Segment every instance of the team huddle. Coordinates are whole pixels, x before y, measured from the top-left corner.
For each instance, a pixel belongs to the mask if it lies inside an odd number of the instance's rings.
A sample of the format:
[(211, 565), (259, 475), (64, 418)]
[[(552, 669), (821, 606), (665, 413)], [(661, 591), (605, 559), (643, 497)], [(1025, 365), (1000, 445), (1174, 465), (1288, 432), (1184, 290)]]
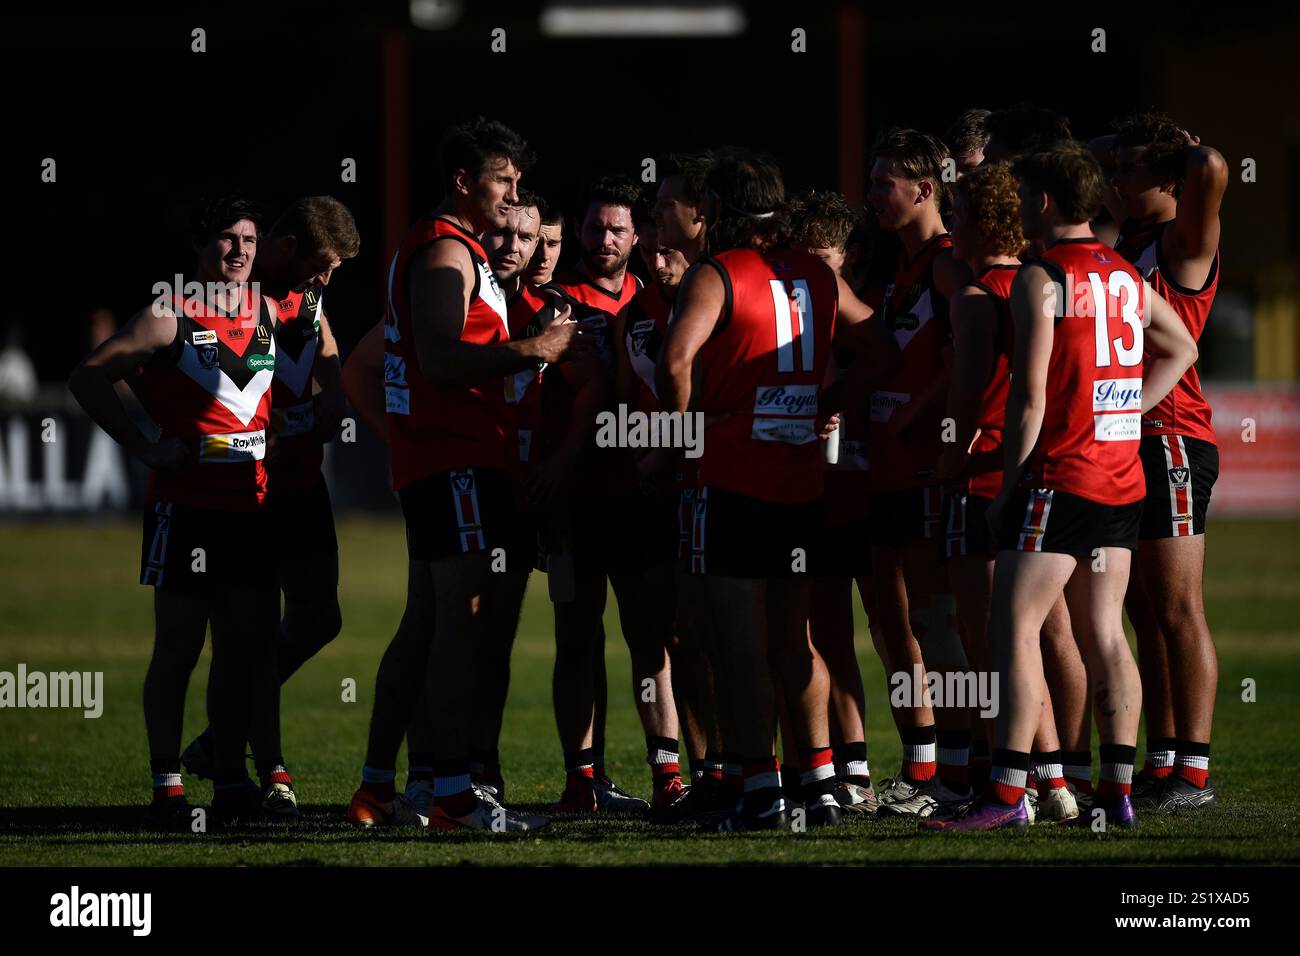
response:
[[(140, 581), (154, 587), (156, 636), (144, 693), (156, 825), (189, 823), (182, 770), (214, 781), (213, 815), (224, 824), (299, 816), (281, 746), (279, 686), (340, 632), (337, 541), (321, 456), (350, 407), (385, 443), (408, 540), (408, 602), (378, 669), (361, 782), (345, 814), (357, 825), (533, 832), (557, 815), (621, 813), (726, 832), (840, 825), (848, 814), (916, 818), (924, 830), (1019, 828), (1041, 821), (1135, 827), (1138, 812), (1194, 812), (1217, 805), (1208, 764), (1218, 664), (1200, 598), (1206, 512), (1218, 465), (1214, 434), (1194, 363), (1218, 279), (1219, 209), (1228, 178), (1223, 158), (1162, 114), (1136, 114), (1085, 146), (1047, 109), (967, 111), (941, 138), (909, 128), (884, 131), (872, 149), (865, 216), (835, 192), (789, 193), (773, 160), (735, 147), (662, 159), (650, 185), (611, 175), (590, 185), (572, 218), (522, 184), (535, 157), (517, 132), (483, 118), (449, 128), (438, 147), (443, 203), (409, 229), (388, 268), (386, 314), (342, 362), (321, 301), (333, 271), (360, 249), (350, 212), (328, 196), (298, 200), (264, 231), (260, 208), (238, 196), (202, 203), (193, 218), (197, 281), (146, 308), (74, 371), (70, 388), (94, 421), (149, 466)], [(528, 577), (542, 570), (554, 611), (553, 703), (565, 782), (544, 816), (511, 807), (499, 751), (512, 651)], [(625, 793), (605, 768), (605, 604), (611, 588), (631, 660), (633, 702), (645, 734), (651, 800)], [(916, 693), (888, 695), (904, 758), (895, 777), (872, 779), (864, 730), (866, 695), (853, 646), (855, 585), (891, 687), (914, 679)], [(207, 698), (210, 727), (182, 749), (184, 696), (210, 624), (213, 651)], [(611, 440), (598, 419), (701, 423), (699, 442)], [(146, 438), (123, 403), (123, 382), (160, 429)], [(942, 690), (973, 686), (992, 675), (993, 702)], [(1135, 774), (1139, 718), (1146, 716), (1146, 761)], [(1138, 637), (1135, 661), (1122, 626), (1125, 608)], [(396, 789), (401, 744), (409, 754), (405, 790)]]

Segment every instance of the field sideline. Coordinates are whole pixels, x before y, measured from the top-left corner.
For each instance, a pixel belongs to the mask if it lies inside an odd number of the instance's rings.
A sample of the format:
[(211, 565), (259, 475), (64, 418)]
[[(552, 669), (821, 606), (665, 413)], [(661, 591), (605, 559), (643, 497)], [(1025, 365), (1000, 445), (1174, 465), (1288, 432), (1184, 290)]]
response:
[[(827, 835), (795, 834), (725, 837), (613, 818), (560, 822), (536, 837), (359, 832), (342, 823), (342, 811), (359, 779), (376, 664), (401, 614), (406, 580), (403, 531), (397, 520), (353, 519), (340, 523), (344, 633), (287, 684), (283, 698), (284, 746), (305, 816), (297, 828), (255, 827), (233, 833), (158, 835), (139, 828), (149, 783), (140, 695), (153, 632), (149, 590), (136, 585), (139, 523), (5, 525), (0, 566), (0, 671), (103, 670), (105, 703), (102, 717), (90, 721), (69, 710), (0, 710), (0, 865), (315, 864), (353, 865), (514, 864), (946, 863), (1275, 864), (1300, 862), (1300, 761), (1295, 737), (1300, 694), (1300, 522), (1229, 522), (1212, 520), (1206, 595), (1209, 622), (1220, 648), (1221, 676), (1212, 766), (1224, 811), (1192, 821), (1144, 819), (1141, 832), (1105, 835), (1038, 827), (1025, 834), (918, 835), (913, 824), (854, 820)], [(520, 627), (501, 747), (510, 802), (537, 807), (557, 797), (564, 778), (550, 706), (551, 616), (543, 575), (533, 575)], [(607, 620), (610, 699), (607, 758), (611, 774), (627, 791), (649, 797), (644, 744), (629, 696), (630, 672), (611, 597)], [(868, 693), (868, 741), (874, 777), (896, 773), (901, 753), (886, 706), (885, 681), (858, 608), (857, 642)], [(185, 739), (203, 726), (207, 652), (190, 688)], [(192, 803), (208, 805), (211, 786), (185, 778)], [(357, 703), (341, 702), (341, 682), (356, 679)], [(1257, 683), (1255, 703), (1242, 702), (1242, 682), (1249, 677)]]

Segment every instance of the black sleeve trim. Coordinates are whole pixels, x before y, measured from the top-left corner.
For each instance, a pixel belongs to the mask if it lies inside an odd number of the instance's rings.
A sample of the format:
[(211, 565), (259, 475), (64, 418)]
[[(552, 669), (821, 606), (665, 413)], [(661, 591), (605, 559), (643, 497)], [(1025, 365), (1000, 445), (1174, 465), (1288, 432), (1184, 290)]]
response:
[(1217, 276), (1219, 264), (1219, 252), (1217, 248), (1211, 266), (1200, 289), (1190, 289), (1179, 284), (1172, 279), (1170, 270), (1166, 267), (1163, 245), (1163, 233), (1156, 240), (1156, 263), (1164, 282), (1180, 294), (1192, 297), (1199, 296), (1208, 290), (1213, 284)]
[[(1067, 294), (1066, 285), (1066, 274), (1059, 264), (1044, 258), (1036, 257), (1030, 259), (1024, 263), (1025, 266), (1038, 265), (1045, 269), (1057, 284), (1063, 296)], [(1057, 301), (1057, 314), (1054, 319), (1054, 326), (1059, 325), (1066, 313), (1065, 302)]]
[(721, 278), (724, 288), (724, 304), (722, 314), (709, 338), (713, 338), (722, 332), (731, 321), (734, 297), (731, 281), (726, 269), (717, 259), (710, 256), (705, 256), (699, 260), (699, 265), (706, 264), (713, 267), (718, 273)]
[[(470, 256), (474, 274), (474, 284), (467, 305), (467, 310), (472, 304), (474, 299), (479, 296), (481, 284), (481, 274), (478, 267), (479, 259), (468, 240), (460, 235), (441, 235), (432, 237), (415, 252), (421, 252), (440, 240), (451, 240), (462, 244)], [(407, 274), (402, 276), (402, 282), (405, 283), (409, 277), (410, 260), (406, 267)]]

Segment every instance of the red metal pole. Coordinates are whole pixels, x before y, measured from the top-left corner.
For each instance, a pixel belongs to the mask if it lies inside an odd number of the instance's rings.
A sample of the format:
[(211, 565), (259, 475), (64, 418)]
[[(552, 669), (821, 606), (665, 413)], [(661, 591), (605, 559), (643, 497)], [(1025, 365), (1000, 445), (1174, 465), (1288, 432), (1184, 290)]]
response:
[(836, 11), (837, 39), (838, 122), (839, 135), (838, 174), (839, 189), (853, 206), (859, 207), (864, 203), (866, 150), (865, 135), (865, 20), (862, 10), (855, 4), (841, 3)]

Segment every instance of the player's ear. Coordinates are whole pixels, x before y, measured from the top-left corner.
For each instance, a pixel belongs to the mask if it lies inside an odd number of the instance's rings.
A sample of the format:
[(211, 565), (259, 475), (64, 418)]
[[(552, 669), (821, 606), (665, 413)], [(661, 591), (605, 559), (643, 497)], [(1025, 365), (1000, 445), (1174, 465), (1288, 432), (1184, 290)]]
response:
[(917, 183), (917, 188), (918, 192), (915, 204), (919, 205), (924, 203), (934, 195), (934, 184), (928, 180), (922, 180)]
[(453, 190), (458, 193), (463, 195), (467, 195), (471, 192), (470, 183), (470, 178), (466, 170), (462, 168), (459, 168), (454, 171), (452, 180)]

